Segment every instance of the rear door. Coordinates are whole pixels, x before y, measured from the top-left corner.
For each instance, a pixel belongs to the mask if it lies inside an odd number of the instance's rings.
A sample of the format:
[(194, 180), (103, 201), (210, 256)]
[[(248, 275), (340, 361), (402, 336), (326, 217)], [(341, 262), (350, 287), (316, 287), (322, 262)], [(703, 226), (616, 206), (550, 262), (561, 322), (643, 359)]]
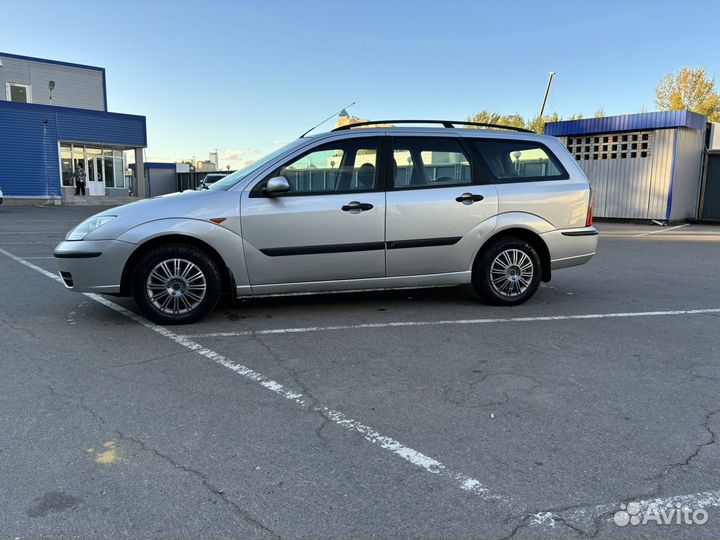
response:
[(386, 256), (388, 276), (420, 275), (467, 271), (474, 253), (494, 227), (494, 217), (497, 213), (498, 199), (495, 186), (481, 184), (481, 171), (471, 152), (456, 135), (438, 135), (431, 136), (396, 136), (390, 138), (391, 149), (387, 197)]
[[(385, 277), (385, 207), (379, 137), (351, 137), (318, 146), (289, 160), (243, 193), (241, 203), (242, 235), (250, 281), (255, 293), (288, 292), (296, 289), (286, 287), (278, 288), (272, 285), (352, 279)], [(275, 197), (266, 197), (261, 188), (273, 176), (284, 176), (292, 186), (291, 192)]]

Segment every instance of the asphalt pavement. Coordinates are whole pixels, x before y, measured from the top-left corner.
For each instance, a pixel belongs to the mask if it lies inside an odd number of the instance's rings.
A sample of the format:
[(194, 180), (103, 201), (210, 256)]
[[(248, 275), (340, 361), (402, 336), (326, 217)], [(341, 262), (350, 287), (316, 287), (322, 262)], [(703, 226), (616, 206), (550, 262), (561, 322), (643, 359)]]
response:
[[(528, 304), (511, 308), (485, 306), (465, 287), (254, 299), (224, 304), (200, 324), (159, 328), (140, 317), (131, 299), (82, 295), (66, 290), (56, 279), (52, 250), (71, 226), (98, 210), (86, 207), (4, 207), (0, 207), (0, 486), (0, 538), (506, 538), (553, 538), (595, 536), (605, 538), (715, 538), (720, 536), (720, 456), (715, 435), (720, 427), (720, 227), (692, 225), (666, 227), (600, 223), (599, 254), (585, 266), (557, 271)], [(642, 518), (651, 503), (667, 512), (688, 507), (705, 523), (618, 525), (617, 512), (634, 509), (638, 502)]]

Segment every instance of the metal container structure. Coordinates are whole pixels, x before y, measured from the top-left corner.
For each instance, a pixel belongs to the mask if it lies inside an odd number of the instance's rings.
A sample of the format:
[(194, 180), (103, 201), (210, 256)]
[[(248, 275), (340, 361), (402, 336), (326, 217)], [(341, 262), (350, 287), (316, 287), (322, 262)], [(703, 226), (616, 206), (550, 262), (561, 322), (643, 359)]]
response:
[(560, 138), (586, 174), (595, 191), (595, 213), (596, 217), (672, 221), (697, 218), (707, 120), (705, 116), (688, 111), (669, 111), (556, 122), (545, 124), (545, 133)]

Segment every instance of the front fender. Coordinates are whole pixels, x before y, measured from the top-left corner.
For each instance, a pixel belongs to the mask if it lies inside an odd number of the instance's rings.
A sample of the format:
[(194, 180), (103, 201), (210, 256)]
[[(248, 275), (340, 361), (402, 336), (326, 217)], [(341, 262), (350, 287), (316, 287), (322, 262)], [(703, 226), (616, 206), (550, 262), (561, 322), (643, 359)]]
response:
[(186, 236), (204, 243), (210, 246), (218, 253), (232, 273), (236, 286), (236, 292), (245, 290), (249, 290), (249, 278), (245, 262), (241, 237), (231, 230), (208, 221), (194, 219), (171, 218), (152, 221), (139, 225), (122, 233), (116, 240), (136, 244), (138, 248), (149, 241), (166, 236)]

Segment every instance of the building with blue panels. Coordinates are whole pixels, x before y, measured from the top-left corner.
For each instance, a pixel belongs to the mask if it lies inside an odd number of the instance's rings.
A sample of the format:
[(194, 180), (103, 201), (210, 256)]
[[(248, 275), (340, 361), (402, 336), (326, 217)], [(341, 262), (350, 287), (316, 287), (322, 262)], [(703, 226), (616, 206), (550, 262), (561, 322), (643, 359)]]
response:
[(544, 133), (560, 138), (586, 174), (595, 191), (595, 213), (596, 217), (672, 221), (697, 218), (700, 212), (700, 204), (703, 187), (703, 168), (707, 127), (707, 118), (702, 115), (684, 110), (626, 115), (546, 123)]
[(22, 201), (62, 203), (75, 201), (73, 171), (81, 165), (86, 173), (86, 202), (93, 200), (99, 203), (108, 198), (126, 197), (131, 194), (145, 196), (145, 182), (142, 172), (134, 183), (126, 174), (125, 152), (134, 151), (136, 163), (143, 163), (143, 150), (147, 145), (146, 118), (141, 116), (108, 112), (105, 69), (95, 67), (4, 53), (0, 53), (0, 185), (8, 202)]

